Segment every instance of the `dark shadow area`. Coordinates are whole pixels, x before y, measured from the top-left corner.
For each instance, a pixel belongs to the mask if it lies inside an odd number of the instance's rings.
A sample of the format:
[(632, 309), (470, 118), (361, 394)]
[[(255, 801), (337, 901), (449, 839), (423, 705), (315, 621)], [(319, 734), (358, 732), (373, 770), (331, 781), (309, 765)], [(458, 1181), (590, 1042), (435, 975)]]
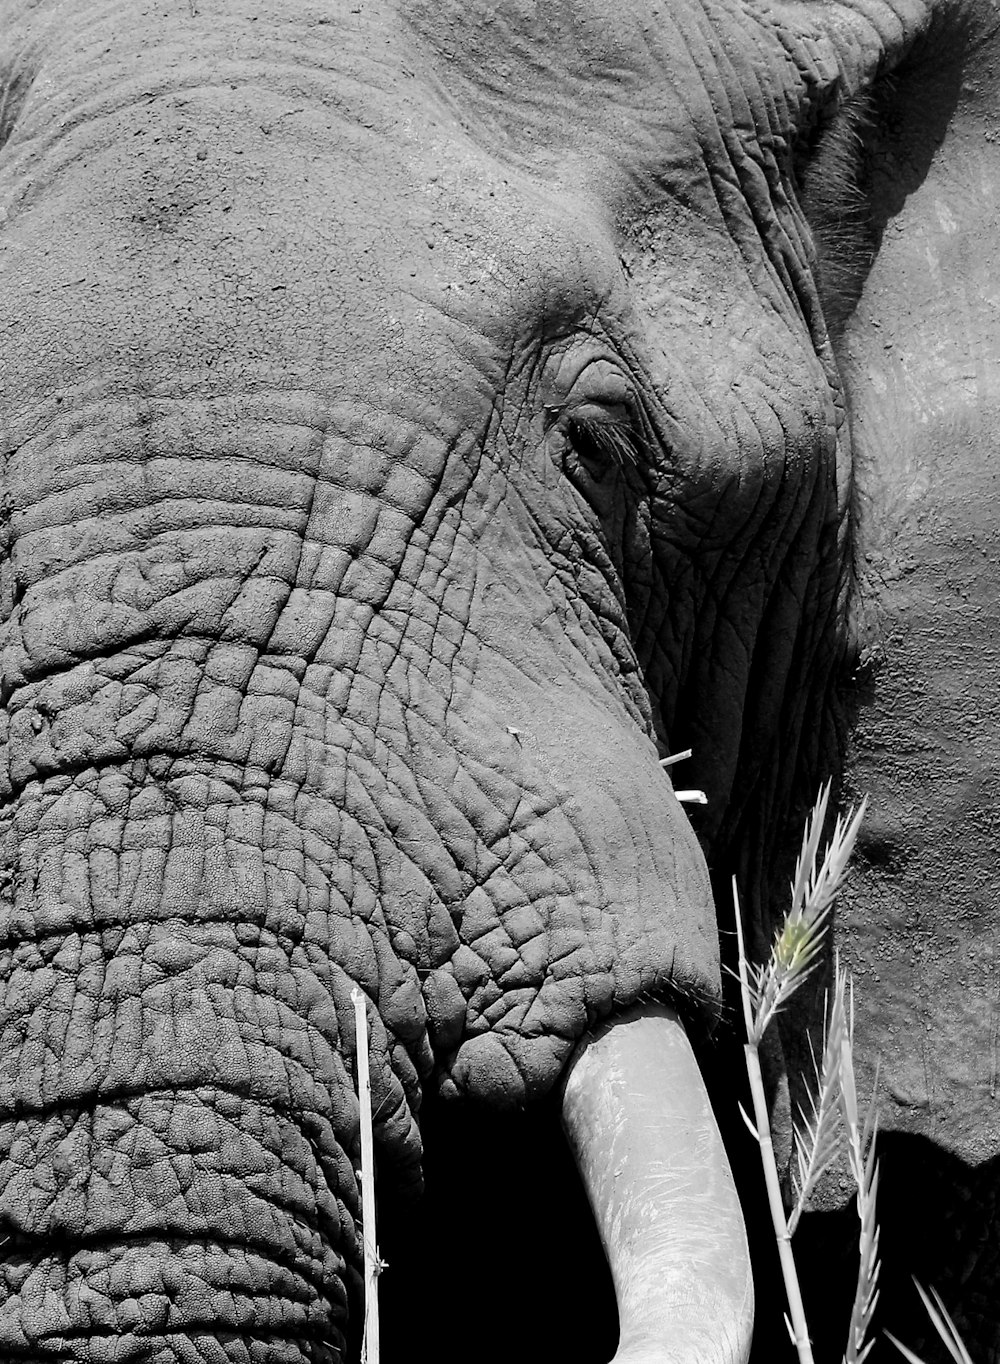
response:
[[(1000, 1359), (1000, 1156), (975, 1169), (921, 1137), (889, 1132), (879, 1139), (881, 1257), (880, 1296), (874, 1323), (875, 1344), (869, 1364), (886, 1364), (903, 1359), (881, 1332), (889, 1330), (930, 1364), (953, 1364), (929, 1322), (913, 1283), (914, 1278), (938, 1291), (959, 1328), (975, 1364), (996, 1364)], [(855, 1288), (858, 1226), (852, 1198), (841, 1210), (805, 1215), (794, 1241), (816, 1364), (841, 1364)], [(796, 1358), (783, 1321), (784, 1293), (761, 1185), (758, 1155), (750, 1138), (739, 1144), (737, 1133), (726, 1133), (734, 1171), (741, 1190), (753, 1255), (757, 1306), (752, 1364), (794, 1364)]]
[[(885, 1364), (903, 1359), (881, 1332), (889, 1330), (930, 1364), (950, 1364), (950, 1358), (930, 1324), (913, 1284), (913, 1278), (939, 1291), (976, 1364), (994, 1364), (1000, 1357), (1000, 1229), (997, 1219), (997, 1203), (1000, 1192), (1000, 1158), (974, 1169), (922, 1138), (890, 1132), (878, 1142), (881, 1174), (879, 1193), (882, 1267), (871, 1364)], [(841, 1210), (807, 1215), (795, 1237), (795, 1246), (816, 1364), (841, 1364), (855, 1283), (857, 1259), (857, 1224), (852, 1201)], [(778, 1336), (759, 1310), (753, 1360), (794, 1361), (784, 1330)], [(768, 1312), (781, 1319), (780, 1284), (774, 1279)]]
[[(411, 1357), (415, 1343), (442, 1364), (501, 1364), (515, 1357), (524, 1364), (570, 1359), (576, 1364), (606, 1364), (616, 1350), (618, 1329), (612, 1286), (589, 1208), (559, 1128), (557, 1102), (553, 1096), (528, 1115), (500, 1116), (462, 1105), (428, 1101), (422, 1122), (426, 1145), (427, 1195), (415, 1206), (380, 1209), (380, 1249), (389, 1266), (381, 1281), (382, 1356), (386, 1364)], [(975, 1170), (922, 1138), (889, 1133), (880, 1139), (881, 1295), (876, 1320), (877, 1334), (887, 1327), (931, 1364), (946, 1364), (947, 1357), (928, 1324), (911, 1279), (937, 1287), (965, 1337), (976, 1364), (1000, 1361), (1000, 1223), (997, 1218), (1000, 1157)], [(784, 1322), (784, 1298), (755, 1147), (738, 1115), (730, 1068), (738, 1047), (726, 1042), (703, 1059), (745, 1210), (754, 1264), (757, 1311), (752, 1364), (795, 1364)], [(852, 1200), (841, 1211), (807, 1214), (794, 1240), (817, 1364), (841, 1364), (855, 1283), (857, 1227)], [(870, 1357), (871, 1364), (902, 1358), (880, 1337)]]
[(784, 1364), (784, 1360), (794, 1361), (783, 1319), (784, 1301), (776, 1244), (771, 1232), (758, 1148), (740, 1117), (739, 1104), (748, 1112), (752, 1111), (741, 1042), (733, 1032), (720, 1032), (713, 1043), (702, 1051), (699, 1058), (712, 1100), (716, 1118), (725, 1143), (744, 1213), (753, 1268), (755, 1297), (755, 1328), (750, 1364)]
[[(913, 1278), (939, 1291), (976, 1364), (994, 1364), (1000, 1357), (1000, 1226), (996, 1217), (1000, 1189), (1000, 1157), (973, 1168), (921, 1137), (889, 1132), (880, 1139), (881, 1294), (875, 1320), (876, 1334), (888, 1329), (930, 1364), (945, 1364), (949, 1357), (932, 1329), (914, 1288)], [(805, 1296), (815, 1324), (816, 1364), (838, 1364), (843, 1355), (843, 1331), (824, 1315), (825, 1301), (851, 1302), (856, 1261), (856, 1223), (851, 1206), (842, 1212), (814, 1214), (804, 1219), (797, 1247), (806, 1273)], [(875, 1364), (902, 1358), (887, 1340), (878, 1339), (870, 1359)]]
[[(381, 1279), (382, 1347), (385, 1364), (410, 1357), (416, 1333), (440, 1364), (501, 1364), (515, 1357), (523, 1364), (565, 1360), (580, 1364), (606, 1364), (617, 1348), (618, 1320), (610, 1277), (586, 1198), (560, 1130), (557, 1097), (553, 1095), (526, 1115), (496, 1115), (462, 1104), (428, 1100), (420, 1118), (425, 1144), (426, 1196), (414, 1206), (380, 1209), (380, 1250), (389, 1267)], [(776, 1251), (768, 1220), (757, 1151), (738, 1114), (737, 1099), (749, 1100), (731, 1089), (734, 1062), (742, 1067), (742, 1053), (735, 1039), (710, 1042), (700, 1058), (728, 1149), (747, 1218), (756, 1283), (757, 1317), (752, 1364), (774, 1364), (792, 1358), (782, 1317), (783, 1301)]]
[[(887, 1329), (922, 1356), (926, 1364), (951, 1364), (921, 1305), (912, 1279), (938, 1290), (963, 1336), (974, 1364), (1000, 1364), (1000, 1156), (974, 1168), (923, 1137), (889, 1132), (879, 1138), (880, 1297), (874, 1323), (876, 1342), (868, 1364), (888, 1364), (903, 1358), (881, 1334)], [(739, 1046), (729, 1042), (719, 1047), (714, 1066), (710, 1056), (703, 1061), (746, 1216), (755, 1276), (756, 1320), (752, 1364), (795, 1364), (796, 1358), (784, 1325), (785, 1297), (764, 1194), (758, 1151), (736, 1111), (737, 1096), (748, 1108), (747, 1095), (731, 1093), (731, 1104), (723, 1102), (722, 1085), (732, 1090), (739, 1060)], [(817, 1364), (842, 1364), (856, 1282), (858, 1225), (852, 1195), (843, 1208), (804, 1216), (793, 1242)]]
[(425, 1146), (426, 1197), (411, 1207), (380, 1211), (380, 1249), (389, 1266), (381, 1280), (382, 1359), (389, 1364), (419, 1355), (446, 1364), (500, 1364), (515, 1358), (527, 1364), (569, 1359), (584, 1364), (604, 1364), (617, 1348), (617, 1316), (610, 1276), (586, 1199), (559, 1126), (557, 1101), (553, 1095), (526, 1115), (498, 1115), (462, 1104), (428, 1100), (420, 1117)]

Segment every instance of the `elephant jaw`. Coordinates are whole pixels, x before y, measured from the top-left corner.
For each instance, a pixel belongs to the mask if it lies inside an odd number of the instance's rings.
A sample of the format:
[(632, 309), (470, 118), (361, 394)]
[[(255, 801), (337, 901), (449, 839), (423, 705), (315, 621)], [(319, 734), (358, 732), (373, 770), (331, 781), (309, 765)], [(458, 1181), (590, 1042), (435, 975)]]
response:
[(742, 1364), (749, 1356), (753, 1319), (753, 1286), (746, 1235), (735, 1186), (704, 1083), (685, 1032), (674, 1011), (659, 1007), (634, 1009), (580, 1044), (570, 1065), (562, 1098), (562, 1122), (587, 1192), (612, 1273), (620, 1320), (620, 1347), (611, 1364)]

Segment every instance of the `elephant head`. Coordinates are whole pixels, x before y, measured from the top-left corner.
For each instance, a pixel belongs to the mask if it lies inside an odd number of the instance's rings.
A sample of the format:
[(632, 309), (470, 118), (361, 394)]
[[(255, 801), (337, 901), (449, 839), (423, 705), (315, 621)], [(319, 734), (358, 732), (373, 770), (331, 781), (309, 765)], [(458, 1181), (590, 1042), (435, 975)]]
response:
[[(455, 4), (447, 0), (4, 0), (0, 41), (0, 320), (3, 524), (0, 1172), (3, 1234), (0, 1357), (84, 1361), (338, 1361), (361, 1247), (352, 988), (367, 996), (380, 1179), (397, 1192), (420, 1185), (422, 1093), (466, 1097), (505, 1111), (529, 1106), (569, 1075), (564, 1108), (619, 1279), (625, 1360), (746, 1358), (751, 1294), (738, 1206), (688, 1043), (713, 1029), (720, 1005), (719, 936), (709, 877), (739, 871), (757, 950), (766, 941), (789, 829), (839, 751), (838, 668), (847, 648), (852, 454), (840, 336), (872, 255), (871, 224), (861, 211), (863, 112), (931, 40), (958, 44), (970, 26), (908, 0), (769, 4), (732, 0)], [(689, 822), (670, 777), (708, 796)], [(658, 1136), (621, 1155), (623, 1134), (639, 1120)], [(659, 760), (691, 747), (686, 770)]]

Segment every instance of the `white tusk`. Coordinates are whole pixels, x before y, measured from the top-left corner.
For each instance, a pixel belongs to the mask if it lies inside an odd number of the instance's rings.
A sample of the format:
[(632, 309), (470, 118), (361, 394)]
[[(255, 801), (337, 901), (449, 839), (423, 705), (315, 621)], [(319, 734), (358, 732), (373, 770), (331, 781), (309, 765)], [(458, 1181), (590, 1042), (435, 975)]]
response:
[(707, 797), (704, 791), (693, 789), (675, 791), (675, 797), (681, 803), (690, 803), (694, 804), (707, 805)]
[(692, 749), (689, 748), (663, 758), (659, 760), (659, 765), (665, 769), (692, 756)]
[(749, 1357), (753, 1317), (753, 1286), (742, 1214), (728, 1162), (700, 1071), (683, 1028), (672, 1009), (649, 1008), (632, 1012), (581, 1044), (571, 1063), (563, 1094), (563, 1123), (594, 1212), (614, 1280), (620, 1320), (620, 1346), (612, 1364), (744, 1364)]

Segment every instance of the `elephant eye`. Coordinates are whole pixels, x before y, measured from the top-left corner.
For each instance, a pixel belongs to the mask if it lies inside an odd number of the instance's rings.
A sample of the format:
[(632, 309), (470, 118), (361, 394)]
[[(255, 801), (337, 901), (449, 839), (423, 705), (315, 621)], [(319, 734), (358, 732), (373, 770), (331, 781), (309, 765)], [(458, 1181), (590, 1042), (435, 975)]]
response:
[(569, 413), (566, 420), (566, 432), (568, 445), (576, 460), (567, 461), (567, 471), (573, 478), (574, 464), (587, 479), (599, 483), (605, 481), (612, 472), (638, 465), (638, 447), (634, 428), (624, 415), (613, 415), (589, 409)]

